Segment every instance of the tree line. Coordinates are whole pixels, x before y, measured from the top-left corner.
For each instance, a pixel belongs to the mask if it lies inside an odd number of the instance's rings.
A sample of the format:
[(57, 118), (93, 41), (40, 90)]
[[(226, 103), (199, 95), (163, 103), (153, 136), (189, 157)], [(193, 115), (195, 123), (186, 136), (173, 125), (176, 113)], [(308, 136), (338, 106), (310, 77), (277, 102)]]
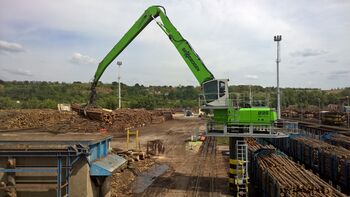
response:
[[(0, 81), (0, 109), (8, 109), (57, 108), (57, 103), (87, 103), (90, 92), (90, 83), (75, 82), (71, 83), (57, 82), (33, 81)], [(130, 108), (144, 108), (148, 109), (161, 108), (193, 108), (198, 107), (198, 99), (201, 92), (200, 87), (188, 86), (145, 86), (138, 84), (132, 86), (121, 83), (122, 106)], [(350, 87), (341, 89), (327, 90), (305, 88), (282, 88), (282, 107), (287, 107), (291, 105), (305, 106), (312, 105), (317, 105), (340, 104), (346, 96), (350, 96)], [(232, 98), (238, 99), (242, 101), (249, 101), (251, 91), (253, 100), (265, 100), (270, 107), (275, 107), (276, 99), (276, 87), (269, 87), (241, 85), (235, 85), (229, 87)], [(106, 84), (100, 83), (97, 87), (97, 105), (105, 108), (114, 109), (118, 107), (118, 86), (117, 82)]]

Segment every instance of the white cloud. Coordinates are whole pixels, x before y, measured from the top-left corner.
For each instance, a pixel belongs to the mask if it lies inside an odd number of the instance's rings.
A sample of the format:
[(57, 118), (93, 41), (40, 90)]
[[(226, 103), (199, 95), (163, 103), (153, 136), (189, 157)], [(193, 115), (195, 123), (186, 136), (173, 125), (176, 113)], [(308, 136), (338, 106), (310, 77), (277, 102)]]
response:
[(74, 53), (72, 58), (69, 60), (73, 63), (78, 64), (95, 64), (97, 62), (96, 59), (93, 58), (86, 55), (83, 55), (79, 53)]
[(24, 76), (33, 76), (33, 75), (29, 70), (25, 70), (20, 68), (14, 69), (7, 68), (3, 68), (2, 70), (10, 74)]
[(328, 51), (315, 49), (304, 49), (304, 50), (292, 52), (291, 55), (295, 57), (305, 57), (316, 56), (323, 55), (328, 53)]
[(250, 74), (243, 76), (248, 79), (258, 79), (258, 76), (256, 75), (248, 75)]
[(15, 52), (23, 52), (24, 50), (23, 46), (22, 45), (17, 43), (9, 42), (2, 40), (0, 40), (0, 51)]
[[(315, 73), (305, 74), (317, 70), (327, 73), (346, 70), (350, 62), (350, 57), (347, 53), (350, 49), (350, 3), (343, 1), (312, 0), (308, 1), (276, 1), (272, 0), (262, 1), (257, 0), (253, 1), (217, 1), (207, 0), (183, 1), (162, 1), (161, 3), (166, 9), (170, 20), (183, 36), (188, 40), (210, 70), (218, 78), (230, 78), (232, 84), (250, 84), (254, 79), (254, 83), (265, 86), (275, 86), (275, 69), (276, 43), (272, 41), (274, 35), (279, 34), (283, 36), (281, 44), (281, 86), (298, 87), (309, 86), (303, 81), (312, 80), (316, 86), (325, 88), (349, 86), (348, 75), (329, 81), (326, 74)], [(11, 40), (20, 39), (25, 48), (30, 47), (30, 53), (24, 53), (19, 57), (1, 56), (0, 65), (23, 65), (23, 68), (33, 71), (37, 80), (73, 81), (79, 75), (81, 81), (89, 80), (96, 68), (92, 66), (83, 70), (71, 64), (92, 64), (102, 59), (114, 45), (128, 30), (150, 4), (159, 4), (160, 1), (132, 1), (112, 0), (106, 1), (102, 4), (96, 0), (85, 1), (73, 0), (52, 1), (34, 0), (28, 5), (19, 0), (11, 0), (0, 6), (0, 35), (2, 40)], [(116, 59), (125, 62), (123, 78), (127, 84), (137, 83), (146, 85), (155, 80), (160, 81), (159, 85), (198, 84), (183, 60), (159, 26), (153, 20)], [(115, 72), (106, 71), (101, 79), (105, 82), (115, 81)], [(154, 70), (160, 70), (162, 74), (154, 78)], [(9, 80), (23, 78), (10, 75)], [(68, 76), (62, 67), (66, 68), (72, 74)], [(51, 70), (57, 68), (57, 73)], [(79, 53), (89, 54), (91, 57)], [(80, 52), (71, 56), (75, 52)]]

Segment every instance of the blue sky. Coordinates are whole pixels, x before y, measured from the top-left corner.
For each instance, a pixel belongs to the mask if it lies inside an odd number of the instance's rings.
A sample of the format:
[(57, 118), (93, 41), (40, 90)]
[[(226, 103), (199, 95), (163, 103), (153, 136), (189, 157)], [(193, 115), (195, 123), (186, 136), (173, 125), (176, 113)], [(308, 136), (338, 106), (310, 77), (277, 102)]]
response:
[[(17, 0), (8, 1), (0, 0), (0, 80), (39, 80), (72, 82), (73, 81), (91, 81), (98, 64), (108, 52), (131, 26), (148, 6), (156, 4), (164, 6), (170, 19), (180, 32), (192, 45), (216, 78), (230, 78), (230, 84), (255, 84), (265, 86), (275, 86), (276, 82), (276, 45), (273, 41), (273, 36), (280, 33), (282, 37), (281, 87), (314, 87), (326, 89), (350, 86), (350, 1), (343, 0), (277, 1), (260, 1), (208, 0), (188, 1), (184, 0), (174, 1), (127, 1), (109, 0), (99, 1), (87, 0), (83, 1), (73, 0), (52, 1), (44, 0), (21, 1)], [(148, 85), (199, 85), (194, 77), (167, 37), (153, 21), (117, 59), (122, 61), (122, 81), (130, 85), (137, 83)], [(117, 68), (115, 60), (100, 79), (104, 82), (117, 81)]]

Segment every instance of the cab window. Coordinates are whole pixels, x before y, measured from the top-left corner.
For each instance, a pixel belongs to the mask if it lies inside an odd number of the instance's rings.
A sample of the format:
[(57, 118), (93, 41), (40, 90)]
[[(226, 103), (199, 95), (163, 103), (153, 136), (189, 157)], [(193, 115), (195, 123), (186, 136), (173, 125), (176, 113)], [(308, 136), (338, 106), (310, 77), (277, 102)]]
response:
[(217, 85), (218, 81), (216, 80), (212, 81), (211, 81), (204, 84), (203, 86), (205, 99), (206, 99), (206, 102), (211, 102), (217, 99), (218, 99), (218, 83)]
[(226, 92), (225, 87), (225, 82), (221, 81), (219, 83), (219, 96), (221, 97), (225, 95), (225, 90)]

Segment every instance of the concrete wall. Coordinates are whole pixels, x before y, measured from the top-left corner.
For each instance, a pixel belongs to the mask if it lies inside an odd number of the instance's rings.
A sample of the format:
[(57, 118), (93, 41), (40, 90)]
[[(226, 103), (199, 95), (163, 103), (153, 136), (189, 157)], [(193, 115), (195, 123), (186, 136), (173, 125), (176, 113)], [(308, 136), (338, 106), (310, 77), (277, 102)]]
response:
[(77, 162), (75, 167), (72, 173), (70, 181), (70, 195), (73, 197), (93, 197), (97, 196), (98, 192), (96, 187), (94, 183), (92, 181), (89, 174), (89, 166), (87, 162), (85, 160), (81, 159), (81, 160)]

